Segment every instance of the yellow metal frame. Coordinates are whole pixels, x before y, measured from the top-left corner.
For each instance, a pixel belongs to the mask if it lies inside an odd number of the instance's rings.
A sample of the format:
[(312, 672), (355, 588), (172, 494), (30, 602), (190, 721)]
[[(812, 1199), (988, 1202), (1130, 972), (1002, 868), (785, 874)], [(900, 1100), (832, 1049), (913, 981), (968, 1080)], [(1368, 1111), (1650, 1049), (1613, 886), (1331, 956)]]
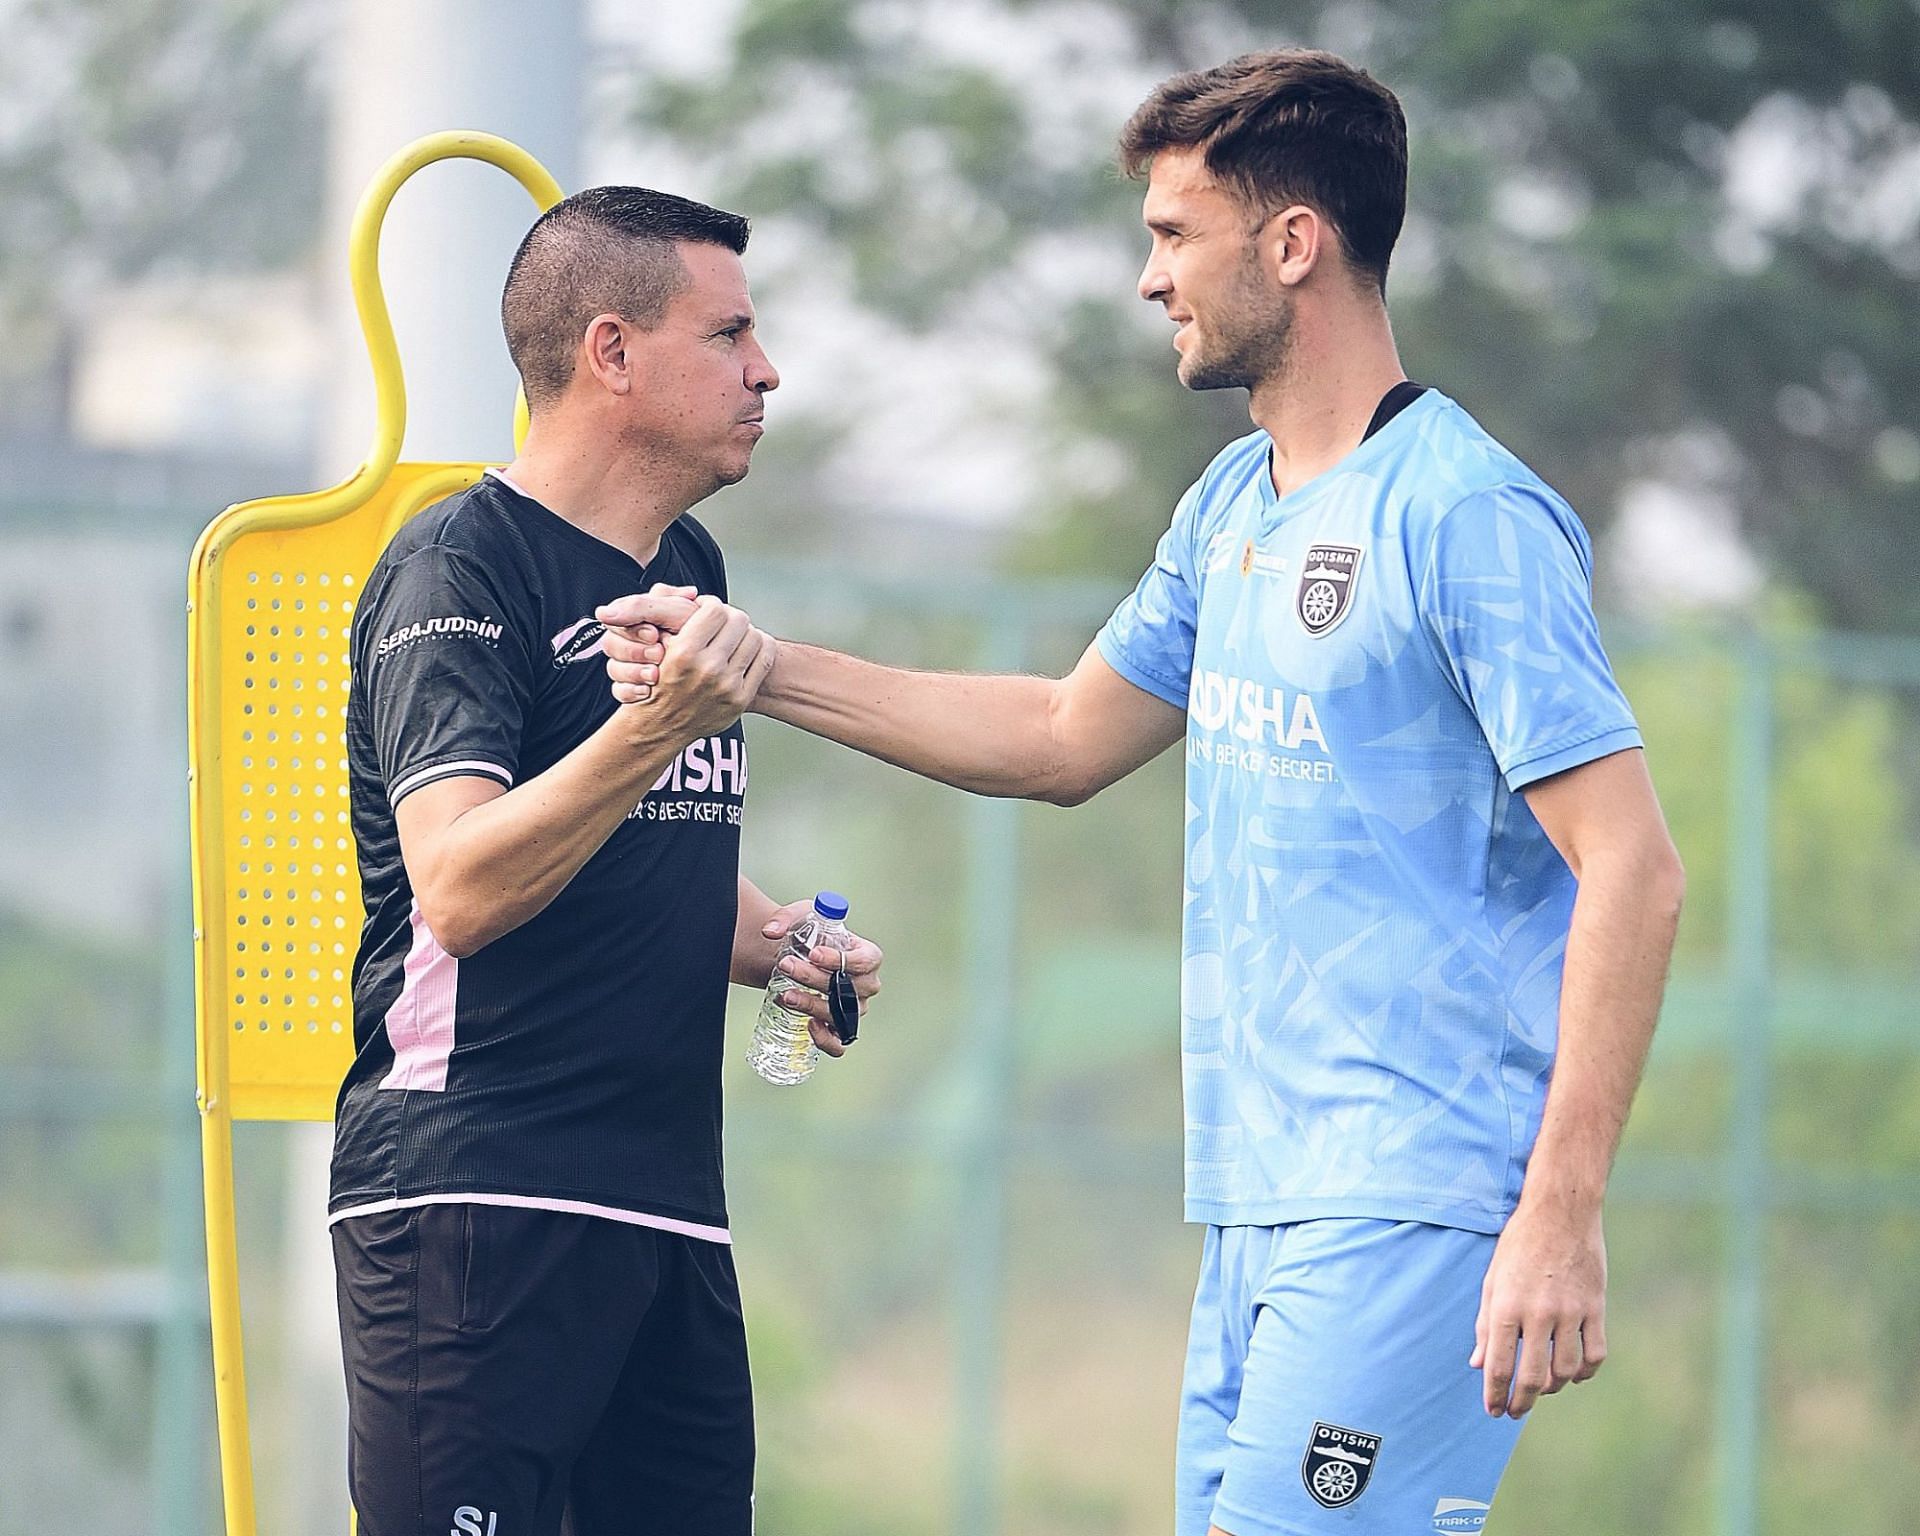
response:
[[(255, 1517), (242, 1340), (232, 1129), (234, 1120), (327, 1120), (352, 1050), (350, 970), (361, 912), (357, 864), (347, 812), (344, 728), (348, 635), (355, 598), (381, 549), (409, 516), (478, 479), (483, 463), (399, 463), (406, 418), (404, 377), (377, 266), (383, 218), (402, 183), (428, 164), (451, 158), (479, 159), (511, 174), (544, 211), (562, 198), (561, 188), (533, 156), (501, 138), (477, 132), (446, 132), (417, 140), (390, 159), (370, 183), (353, 218), (349, 256), (353, 295), (377, 385), (377, 424), (365, 461), (332, 489), (252, 501), (227, 508), (203, 531), (191, 559), (189, 613), (189, 727), (198, 1101), (201, 1116), (213, 1358), (227, 1536), (255, 1536)], [(525, 397), (516, 401), (515, 442), (526, 435)]]

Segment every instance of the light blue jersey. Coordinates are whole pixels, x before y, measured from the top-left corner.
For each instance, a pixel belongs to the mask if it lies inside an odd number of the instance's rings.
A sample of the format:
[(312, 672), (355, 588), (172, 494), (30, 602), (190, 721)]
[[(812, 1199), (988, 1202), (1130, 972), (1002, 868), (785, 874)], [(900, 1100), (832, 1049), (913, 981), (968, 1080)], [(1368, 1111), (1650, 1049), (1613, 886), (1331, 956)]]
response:
[(1098, 637), (1102, 656), (1133, 684), (1188, 710), (1183, 995), (1187, 1217), (1216, 1225), (1291, 1223), (1318, 1217), (1375, 1218), (1498, 1232), (1513, 1207), (1544, 1105), (1575, 880), (1516, 791), (1549, 775), (1641, 743), (1632, 715), (1610, 672), (1591, 609), (1589, 540), (1569, 506), (1448, 398), (1429, 390), (1329, 471), (1282, 499), (1272, 486), (1264, 431), (1229, 445), (1182, 500), (1151, 568)]

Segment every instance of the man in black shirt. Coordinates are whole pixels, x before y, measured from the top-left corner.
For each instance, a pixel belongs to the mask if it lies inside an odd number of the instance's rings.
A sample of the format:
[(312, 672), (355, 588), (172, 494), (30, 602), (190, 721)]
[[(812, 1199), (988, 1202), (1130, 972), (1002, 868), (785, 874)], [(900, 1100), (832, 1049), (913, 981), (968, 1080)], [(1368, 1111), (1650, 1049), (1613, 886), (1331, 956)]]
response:
[[(598, 188), (562, 202), (536, 222), (513, 261), (502, 306), (507, 338), (533, 417), (515, 463), (409, 522), (375, 565), (353, 624), (348, 737), (351, 806), (368, 914), (354, 973), (356, 1055), (339, 1096), (330, 1206), (349, 1394), (351, 1491), (365, 1535), (545, 1536), (670, 1531), (679, 1536), (743, 1536), (751, 1529), (752, 1403), (721, 1178), (721, 1048), (727, 982), (765, 986), (787, 927), (807, 904), (778, 907), (737, 871), (748, 754), (738, 718), (771, 668), (777, 645), (729, 605), (720, 549), (686, 509), (745, 473), (777, 375), (757, 342), (742, 264), (746, 220), (643, 188)], [(698, 592), (698, 612), (617, 704), (606, 691), (597, 607), (659, 582)], [(879, 949), (863, 940), (812, 960), (851, 971), (863, 1002), (878, 988)], [(840, 1055), (823, 998), (797, 991), (823, 1050)]]

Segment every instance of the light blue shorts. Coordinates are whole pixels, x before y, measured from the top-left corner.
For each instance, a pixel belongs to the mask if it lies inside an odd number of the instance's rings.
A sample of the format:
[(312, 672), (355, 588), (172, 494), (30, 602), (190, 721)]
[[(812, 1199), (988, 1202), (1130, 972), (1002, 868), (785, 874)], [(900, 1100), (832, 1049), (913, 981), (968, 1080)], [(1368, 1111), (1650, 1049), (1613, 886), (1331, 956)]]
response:
[(1208, 1227), (1191, 1325), (1179, 1433), (1176, 1496), (1178, 1536), (1204, 1536), (1212, 1524), (1236, 1536), (1474, 1536), (1482, 1527), (1522, 1425), (1485, 1413), (1481, 1373), (1469, 1368), (1480, 1292), (1496, 1239), (1489, 1235), (1413, 1222), (1322, 1218), (1278, 1227)]

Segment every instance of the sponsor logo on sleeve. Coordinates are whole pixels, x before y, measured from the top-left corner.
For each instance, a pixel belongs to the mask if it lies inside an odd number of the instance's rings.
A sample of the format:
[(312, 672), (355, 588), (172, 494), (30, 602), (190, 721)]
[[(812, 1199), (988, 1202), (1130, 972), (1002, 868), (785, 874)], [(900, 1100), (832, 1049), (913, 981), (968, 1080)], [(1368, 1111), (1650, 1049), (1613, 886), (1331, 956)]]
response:
[(1317, 637), (1328, 632), (1342, 621), (1351, 608), (1357, 573), (1364, 551), (1361, 547), (1337, 544), (1314, 544), (1307, 549), (1296, 593), (1296, 613), (1308, 634)]
[(504, 625), (487, 615), (479, 618), (460, 616), (436, 617), (402, 626), (381, 638), (375, 646), (375, 659), (385, 656), (398, 649), (429, 639), (439, 637), (477, 639), (490, 646), (496, 646), (504, 633)]
[(1301, 1466), (1301, 1476), (1309, 1495), (1326, 1509), (1340, 1509), (1355, 1502), (1367, 1489), (1382, 1442), (1380, 1436), (1316, 1421)]

